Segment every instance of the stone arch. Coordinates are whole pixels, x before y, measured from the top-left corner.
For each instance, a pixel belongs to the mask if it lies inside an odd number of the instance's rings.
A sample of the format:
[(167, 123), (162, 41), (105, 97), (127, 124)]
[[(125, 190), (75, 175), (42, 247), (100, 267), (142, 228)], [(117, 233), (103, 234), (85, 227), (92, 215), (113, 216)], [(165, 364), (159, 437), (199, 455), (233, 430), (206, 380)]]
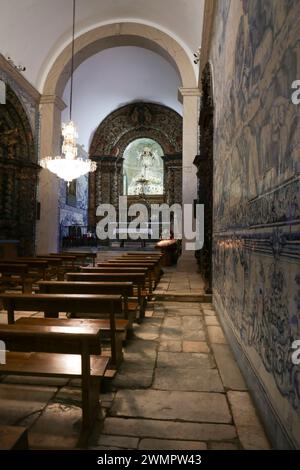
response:
[[(75, 39), (75, 48), (74, 65), (75, 69), (87, 59), (100, 51), (111, 47), (129, 45), (145, 48), (158, 53), (172, 64), (178, 72), (181, 79), (182, 86), (179, 90), (183, 105), (184, 125), (183, 152), (184, 166), (180, 165), (181, 170), (180, 183), (188, 179), (189, 185), (184, 184), (180, 192), (187, 193), (183, 196), (184, 202), (191, 202), (194, 198), (194, 194), (196, 190), (196, 175), (192, 167), (193, 156), (196, 152), (197, 132), (197, 124), (194, 118), (197, 114), (197, 103), (199, 91), (193, 65), (184, 47), (170, 35), (153, 26), (132, 22), (118, 22), (118, 23), (99, 26), (82, 34)], [(71, 43), (65, 47), (52, 64), (42, 85), (43, 92), (40, 103), (41, 116), (40, 147), (40, 154), (42, 158), (48, 155), (56, 155), (60, 153), (61, 113), (65, 106), (61, 98), (66, 84), (70, 76)], [(39, 181), (41, 206), (41, 217), (37, 229), (37, 253), (56, 251), (58, 246), (59, 234), (59, 216), (58, 201), (59, 185), (56, 177), (52, 175), (46, 170), (41, 170)], [(57, 221), (50, 229), (47, 220), (50, 218)]]
[[(159, 54), (169, 61), (176, 69), (181, 79), (183, 88), (196, 88), (196, 79), (192, 63), (183, 47), (171, 36), (152, 26), (138, 23), (125, 22), (101, 26), (84, 33), (75, 39), (75, 44), (74, 67), (75, 69), (88, 58), (102, 50), (112, 47), (128, 45), (142, 47), (153, 51)], [(63, 50), (56, 59), (47, 75), (43, 88), (43, 95), (53, 95), (61, 97), (66, 84), (70, 76), (71, 43), (63, 49)]]

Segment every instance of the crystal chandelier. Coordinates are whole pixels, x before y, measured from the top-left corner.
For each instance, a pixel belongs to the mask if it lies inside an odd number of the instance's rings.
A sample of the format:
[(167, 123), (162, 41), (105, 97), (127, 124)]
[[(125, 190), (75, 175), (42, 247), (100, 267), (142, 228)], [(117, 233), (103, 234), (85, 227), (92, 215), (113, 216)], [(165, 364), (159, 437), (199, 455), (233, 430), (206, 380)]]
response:
[(59, 156), (53, 157), (49, 156), (42, 159), (40, 163), (43, 168), (47, 169), (69, 184), (73, 180), (85, 175), (86, 173), (95, 171), (97, 166), (96, 163), (88, 159), (78, 158), (77, 155), (77, 147), (76, 140), (78, 136), (75, 125), (72, 119), (73, 78), (74, 66), (74, 54), (75, 20), (75, 0), (73, 0), (73, 18), (72, 41), (71, 70), (70, 99), (70, 122), (62, 124), (62, 134), (63, 138), (62, 151), (63, 156)]

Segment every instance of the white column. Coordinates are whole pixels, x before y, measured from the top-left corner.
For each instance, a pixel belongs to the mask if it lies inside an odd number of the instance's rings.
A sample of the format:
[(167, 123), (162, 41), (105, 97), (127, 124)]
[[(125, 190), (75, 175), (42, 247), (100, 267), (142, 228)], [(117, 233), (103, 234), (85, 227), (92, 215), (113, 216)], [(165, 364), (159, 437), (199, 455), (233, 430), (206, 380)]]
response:
[[(195, 199), (197, 199), (197, 176), (196, 174), (197, 170), (193, 163), (193, 161), (198, 152), (198, 115), (200, 91), (198, 88), (180, 88), (179, 91), (181, 95), (183, 104), (183, 131), (182, 154), (182, 204), (193, 204)], [(185, 242), (183, 238), (183, 252), (185, 252)]]
[[(38, 194), (37, 200), (40, 202), (40, 220), (37, 221), (36, 232), (36, 248), (37, 254), (46, 254), (52, 252), (56, 252), (58, 248), (59, 234), (59, 178), (47, 170), (42, 168), (39, 175)], [(66, 106), (64, 102), (58, 97), (54, 95), (43, 95), (40, 102), (41, 123), (40, 140), (40, 159), (49, 156), (61, 155), (61, 112)]]

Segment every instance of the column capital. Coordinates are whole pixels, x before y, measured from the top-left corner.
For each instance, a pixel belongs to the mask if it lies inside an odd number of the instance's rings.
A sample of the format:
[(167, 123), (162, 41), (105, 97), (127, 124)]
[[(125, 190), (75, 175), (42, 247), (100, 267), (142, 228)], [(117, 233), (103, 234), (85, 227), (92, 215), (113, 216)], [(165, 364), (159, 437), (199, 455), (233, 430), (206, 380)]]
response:
[(55, 95), (49, 95), (45, 94), (47, 95), (42, 95), (40, 100), (40, 104), (52, 104), (56, 106), (60, 111), (64, 110), (67, 106), (65, 103), (59, 96)]
[(201, 93), (198, 87), (192, 88), (190, 88), (180, 87), (178, 91), (179, 91), (179, 96), (183, 98), (183, 97), (188, 96), (194, 96), (196, 97), (201, 96)]

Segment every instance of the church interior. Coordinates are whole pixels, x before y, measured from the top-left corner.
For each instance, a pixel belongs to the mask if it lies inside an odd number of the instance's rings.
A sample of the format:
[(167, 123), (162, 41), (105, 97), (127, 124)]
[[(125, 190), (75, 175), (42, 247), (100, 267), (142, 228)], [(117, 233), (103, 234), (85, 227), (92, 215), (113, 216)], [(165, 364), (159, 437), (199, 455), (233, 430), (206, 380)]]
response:
[[(1, 0), (0, 5), (0, 450), (140, 450), (188, 451), (300, 450), (300, 0)], [(181, 212), (182, 217), (171, 216), (169, 226), (153, 209), (159, 207)], [(126, 201), (127, 219), (123, 220), (121, 201)], [(184, 221), (178, 233), (178, 219)]]

